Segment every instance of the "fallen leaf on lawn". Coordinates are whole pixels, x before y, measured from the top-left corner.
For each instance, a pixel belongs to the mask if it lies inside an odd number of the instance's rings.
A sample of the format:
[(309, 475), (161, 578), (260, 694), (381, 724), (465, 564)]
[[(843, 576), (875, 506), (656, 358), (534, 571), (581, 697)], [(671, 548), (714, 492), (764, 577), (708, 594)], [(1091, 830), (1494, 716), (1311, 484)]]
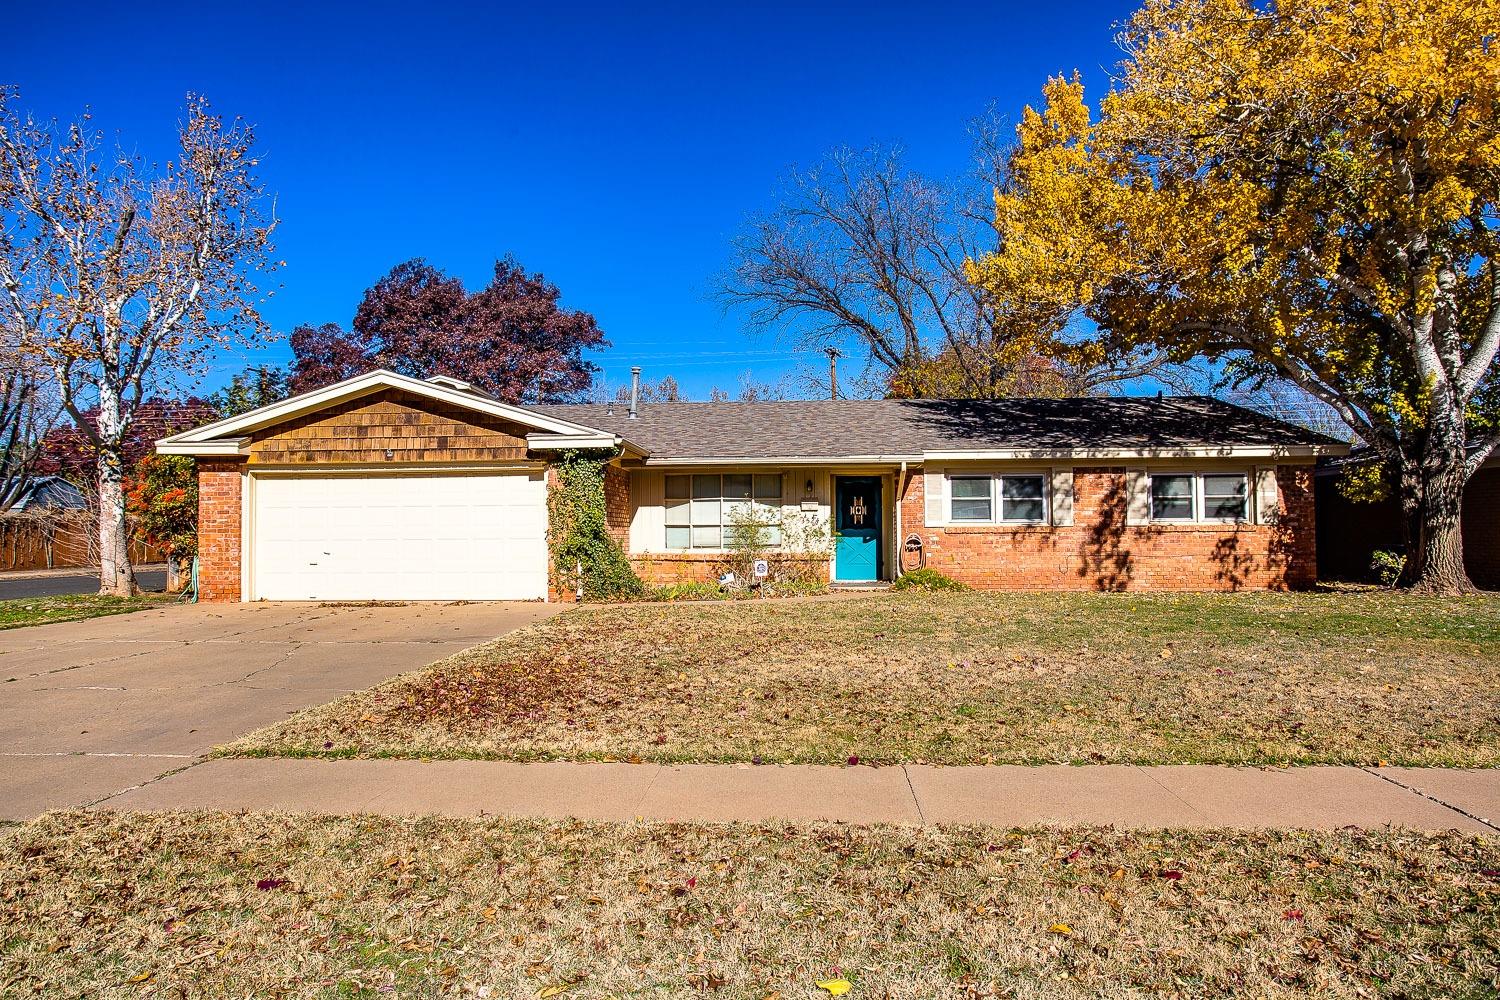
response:
[(573, 988), (577, 984), (573, 983), (563, 983), (544, 987), (538, 994), (538, 1000), (549, 1000), (556, 997)]
[(128, 982), (134, 984), (141, 984), (146, 982), (154, 977), (154, 971), (145, 971), (129, 978)]
[(827, 991), (831, 996), (841, 996), (850, 992), (852, 988), (852, 984), (844, 978), (819, 981), (815, 983), (817, 987)]
[(1065, 936), (1069, 936), (1073, 934), (1072, 928), (1067, 923), (1055, 923), (1048, 928), (1049, 933)]
[(1172, 658), (1174, 654), (1171, 648), (1162, 648), (1160, 655), (1160, 659), (1167, 660)]

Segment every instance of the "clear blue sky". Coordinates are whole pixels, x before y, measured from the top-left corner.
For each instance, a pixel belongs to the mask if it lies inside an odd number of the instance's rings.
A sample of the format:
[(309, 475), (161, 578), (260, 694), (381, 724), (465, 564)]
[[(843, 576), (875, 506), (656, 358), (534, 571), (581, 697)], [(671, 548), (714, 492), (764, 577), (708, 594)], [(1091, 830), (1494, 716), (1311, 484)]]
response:
[[(486, 281), (492, 260), (508, 252), (561, 286), (565, 305), (593, 311), (614, 346), (596, 359), (615, 384), (638, 362), (651, 378), (673, 373), (696, 399), (748, 372), (770, 382), (800, 363), (788, 344), (752, 333), (711, 299), (712, 277), (730, 261), (729, 240), (750, 214), (767, 209), (779, 176), (841, 144), (902, 143), (913, 166), (941, 177), (961, 173), (968, 163), (967, 124), (992, 104), (1012, 122), (1049, 74), (1080, 69), (1096, 95), (1118, 57), (1111, 35), (1133, 3), (894, 3), (592, 6), (347, 3), (269, 4), (22, 6), (13, 13), (11, 38), (67, 38), (66, 57), (41, 44), (8, 45), (0, 80), (20, 86), (23, 107), (44, 116), (70, 117), (89, 104), (99, 125), (149, 156), (169, 156), (183, 96), (190, 89), (258, 125), (265, 181), (278, 198), (283, 287), (264, 313), (282, 333), (303, 322), (348, 324), (362, 291), (397, 262), (420, 255), (475, 287)], [(210, 387), (247, 362), (235, 355), (220, 360)], [(272, 363), (288, 356), (283, 342), (265, 352)]]

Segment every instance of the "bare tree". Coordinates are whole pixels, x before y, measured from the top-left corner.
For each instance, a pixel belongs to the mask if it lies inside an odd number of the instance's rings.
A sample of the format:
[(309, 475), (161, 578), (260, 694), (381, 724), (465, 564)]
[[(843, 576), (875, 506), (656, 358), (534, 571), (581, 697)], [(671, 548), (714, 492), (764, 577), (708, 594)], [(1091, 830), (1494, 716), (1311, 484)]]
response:
[(35, 358), (21, 352), (18, 338), (6, 335), (0, 355), (0, 514), (7, 512), (27, 494), (41, 450), (42, 441), (58, 416), (59, 406), (45, 369)]
[(1156, 358), (1106, 356), (1098, 346), (1068, 341), (1067, 316), (1047, 306), (995, 300), (967, 279), (966, 263), (996, 244), (991, 197), (1004, 165), (991, 129), (980, 129), (976, 139), (977, 170), (958, 186), (936, 182), (903, 167), (900, 149), (836, 150), (814, 169), (790, 175), (774, 211), (752, 222), (735, 241), (735, 263), (719, 284), (723, 302), (746, 307), (754, 327), (792, 335), (808, 346), (858, 348), (851, 356), (867, 358), (866, 371), (854, 382), (887, 395), (932, 396), (1072, 395), (1092, 392), (1109, 383), (1152, 373), (1161, 365)]
[(15, 92), (0, 89), (0, 306), (25, 352), (51, 369), (63, 408), (85, 434), (94, 453), (99, 504), (98, 538), (102, 593), (125, 594), (134, 591), (123, 486), (123, 446), (137, 408), (150, 390), (174, 375), (198, 376), (209, 353), (228, 343), (250, 344), (268, 331), (257, 310), (259, 292), (249, 276), (276, 266), (270, 258), (274, 213), (263, 213), (264, 192), (257, 178), (253, 128), (237, 119), (226, 125), (201, 97), (188, 95), (177, 158), (158, 167), (124, 151), (107, 150), (87, 114), (75, 123), (39, 122), (15, 109)]

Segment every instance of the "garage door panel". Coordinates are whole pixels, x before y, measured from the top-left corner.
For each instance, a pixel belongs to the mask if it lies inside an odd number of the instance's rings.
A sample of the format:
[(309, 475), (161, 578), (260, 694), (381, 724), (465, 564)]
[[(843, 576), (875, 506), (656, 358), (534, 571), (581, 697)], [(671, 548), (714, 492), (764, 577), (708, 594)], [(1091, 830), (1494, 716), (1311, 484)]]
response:
[(258, 599), (374, 600), (531, 599), (546, 596), (545, 483), (541, 474), (508, 473), (491, 475), (266, 477), (256, 479), (252, 535), (252, 592)]

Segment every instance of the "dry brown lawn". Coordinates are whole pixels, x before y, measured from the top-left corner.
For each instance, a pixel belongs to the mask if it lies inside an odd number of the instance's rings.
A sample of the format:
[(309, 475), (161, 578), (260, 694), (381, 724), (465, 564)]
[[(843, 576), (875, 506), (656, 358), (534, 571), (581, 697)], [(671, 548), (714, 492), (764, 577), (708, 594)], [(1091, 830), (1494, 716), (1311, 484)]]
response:
[(206, 814), (116, 814), (55, 813), (0, 835), (0, 994), (9, 997), (323, 997), (438, 996), (564, 998), (718, 996), (750, 1000), (828, 997), (816, 982), (846, 979), (852, 998), (1016, 997), (1481, 998), (1500, 988), (1500, 841), (1449, 833), (1130, 833), (1097, 829), (1005, 831), (976, 828), (854, 828), (839, 826), (709, 826)]
[(805, 601), (613, 606), (579, 609), (377, 687), (304, 712), (230, 745), (230, 753), (638, 760), (663, 761), (1020, 763), (1065, 762), (1500, 765), (1500, 598), (1444, 599), (1381, 593), (1136, 596), (1101, 594), (907, 594)]

